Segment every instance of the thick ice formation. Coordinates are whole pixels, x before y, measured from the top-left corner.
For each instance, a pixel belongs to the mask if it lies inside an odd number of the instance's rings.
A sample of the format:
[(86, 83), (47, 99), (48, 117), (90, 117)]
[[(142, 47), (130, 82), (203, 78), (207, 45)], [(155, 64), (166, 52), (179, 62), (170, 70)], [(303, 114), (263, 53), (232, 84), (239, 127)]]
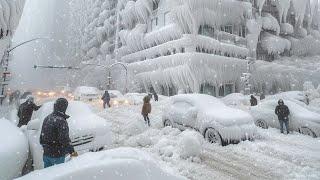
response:
[[(207, 82), (218, 85), (227, 83), (228, 82), (237, 82), (243, 71), (245, 71), (247, 62), (245, 60), (241, 60), (234, 58), (208, 54), (194, 53), (182, 53), (171, 56), (166, 56), (135, 63), (130, 64), (129, 67), (135, 73), (138, 80), (143, 83), (143, 87), (148, 87), (148, 84), (152, 84), (153, 88), (160, 93), (162, 89), (161, 84), (167, 84), (168, 86), (174, 84), (179, 89), (190, 89), (194, 92), (199, 92), (201, 84)], [(150, 72), (145, 72), (147, 70)]]
[(2, 33), (6, 34), (8, 30), (11, 34), (12, 35), (19, 23), (20, 17), (21, 17), (25, 1), (26, 0), (0, 0), (0, 28), (2, 32)]

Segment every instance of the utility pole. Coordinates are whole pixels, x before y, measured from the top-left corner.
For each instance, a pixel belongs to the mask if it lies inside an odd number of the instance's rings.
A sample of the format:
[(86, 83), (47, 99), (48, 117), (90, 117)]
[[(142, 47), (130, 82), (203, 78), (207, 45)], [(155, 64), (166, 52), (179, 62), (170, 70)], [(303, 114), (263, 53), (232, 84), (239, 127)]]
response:
[(9, 84), (9, 78), (11, 74), (9, 71), (8, 66), (9, 68), (10, 53), (17, 48), (28, 43), (38, 40), (45, 39), (49, 39), (47, 38), (35, 38), (21, 43), (11, 48), (10, 47), (5, 51), (3, 56), (2, 57), (0, 64), (0, 66), (3, 66), (3, 72), (1, 78), (2, 81), (0, 83), (1, 92), (0, 97), (0, 103), (2, 106), (4, 100), (6, 96), (6, 88)]

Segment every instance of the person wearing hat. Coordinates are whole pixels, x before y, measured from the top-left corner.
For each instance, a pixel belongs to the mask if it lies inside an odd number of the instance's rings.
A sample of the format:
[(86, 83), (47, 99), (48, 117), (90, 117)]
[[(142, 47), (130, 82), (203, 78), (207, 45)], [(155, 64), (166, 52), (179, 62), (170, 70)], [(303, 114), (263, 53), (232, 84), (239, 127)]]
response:
[(290, 112), (288, 106), (285, 105), (283, 100), (281, 98), (278, 102), (278, 105), (275, 110), (275, 114), (279, 117), (278, 118), (280, 125), (280, 129), (281, 133), (284, 133), (284, 130), (283, 125), (287, 126), (286, 127), (287, 134), (289, 134), (289, 118)]
[(43, 148), (43, 156), (44, 168), (46, 168), (57, 164), (61, 164), (65, 162), (65, 155), (70, 154), (72, 158), (78, 156), (77, 152), (75, 152), (74, 148), (71, 144), (71, 141), (69, 135), (69, 129), (68, 125), (67, 120), (70, 116), (67, 115), (66, 112), (68, 105), (68, 101), (64, 98), (58, 98), (54, 104), (54, 108), (53, 112), (45, 118), (42, 127), (40, 138), (40, 143)]
[(32, 117), (33, 111), (37, 111), (42, 106), (37, 106), (34, 102), (34, 98), (31, 96), (29, 96), (26, 101), (27, 102), (22, 103), (19, 107), (17, 117), (18, 115), (19, 119), (18, 127), (20, 127), (24, 125), (27, 125), (29, 121), (30, 121)]

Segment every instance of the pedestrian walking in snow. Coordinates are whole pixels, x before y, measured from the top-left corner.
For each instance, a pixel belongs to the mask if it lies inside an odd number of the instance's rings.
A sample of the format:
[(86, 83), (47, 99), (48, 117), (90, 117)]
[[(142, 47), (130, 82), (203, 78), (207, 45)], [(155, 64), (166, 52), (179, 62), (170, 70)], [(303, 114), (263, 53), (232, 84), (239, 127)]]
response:
[(265, 98), (265, 94), (262, 92), (260, 96), (260, 100), (266, 99)]
[(69, 135), (69, 129), (67, 121), (69, 117), (66, 112), (68, 105), (68, 101), (64, 98), (60, 98), (55, 101), (54, 108), (53, 112), (45, 118), (42, 128), (40, 138), (40, 143), (43, 148), (43, 156), (44, 168), (46, 168), (57, 164), (61, 164), (65, 162), (65, 155), (70, 154), (72, 158), (78, 156), (77, 152), (75, 152), (74, 148), (71, 144), (71, 141)]
[(305, 96), (306, 105), (309, 105), (310, 104), (310, 100), (307, 94)]
[(278, 102), (278, 105), (275, 110), (275, 114), (279, 117), (278, 118), (280, 125), (280, 129), (281, 133), (284, 133), (284, 129), (283, 125), (285, 125), (287, 133), (288, 135), (289, 133), (289, 118), (290, 112), (288, 106), (285, 105), (283, 100), (281, 98)]
[(150, 122), (149, 115), (151, 112), (150, 96), (145, 96), (143, 100), (144, 102), (142, 109), (142, 112), (141, 113), (144, 119), (146, 124), (149, 126), (150, 126)]
[(34, 102), (34, 98), (31, 96), (29, 96), (26, 101), (27, 102), (22, 103), (19, 107), (17, 117), (18, 115), (19, 119), (18, 127), (20, 127), (24, 125), (27, 125), (29, 121), (30, 121), (32, 117), (33, 111), (37, 111), (41, 106), (37, 106)]
[(156, 92), (154, 92), (153, 95), (155, 101), (158, 101), (158, 96)]
[(148, 93), (148, 95), (151, 101), (152, 97), (153, 99), (153, 94), (152, 93)]
[(106, 104), (109, 108), (111, 107), (110, 102), (110, 95), (108, 91), (106, 90), (104, 94), (101, 99), (103, 100), (103, 106), (104, 110), (106, 108)]
[(252, 95), (251, 94), (250, 102), (251, 106), (256, 106), (257, 104), (257, 99)]

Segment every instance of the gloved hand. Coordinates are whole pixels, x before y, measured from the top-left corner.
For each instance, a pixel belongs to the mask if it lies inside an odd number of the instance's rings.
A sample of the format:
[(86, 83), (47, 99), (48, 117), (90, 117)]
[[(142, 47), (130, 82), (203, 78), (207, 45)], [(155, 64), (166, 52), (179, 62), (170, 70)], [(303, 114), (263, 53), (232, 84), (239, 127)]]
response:
[(77, 157), (78, 155), (78, 153), (76, 151), (70, 154), (72, 155), (69, 156), (73, 157)]

